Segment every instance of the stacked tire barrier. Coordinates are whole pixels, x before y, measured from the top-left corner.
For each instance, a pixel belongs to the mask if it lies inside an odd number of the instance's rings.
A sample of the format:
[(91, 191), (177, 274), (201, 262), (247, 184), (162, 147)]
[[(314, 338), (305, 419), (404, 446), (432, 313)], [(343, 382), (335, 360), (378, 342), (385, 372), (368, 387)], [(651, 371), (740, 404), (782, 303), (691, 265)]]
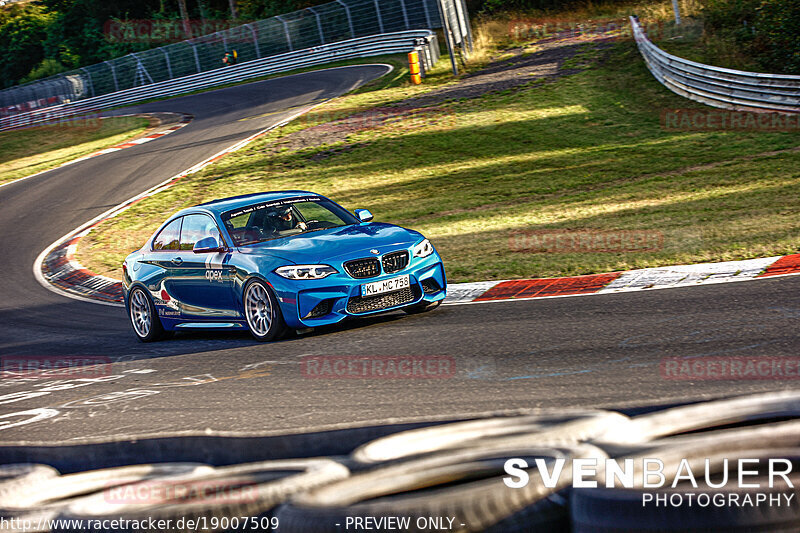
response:
[(635, 17), (629, 17), (635, 39), (640, 52), (653, 76), (668, 89), (682, 96), (710, 106), (735, 110), (800, 113), (800, 76), (748, 72), (711, 66), (683, 59), (665, 52), (654, 45), (648, 39)]
[[(81, 520), (104, 530), (123, 530), (130, 521), (161, 520), (161, 529), (181, 531), (263, 529), (293, 532), (327, 532), (361, 529), (414, 531), (545, 531), (552, 532), (703, 531), (800, 531), (800, 504), (797, 500), (799, 474), (784, 466), (800, 464), (800, 392), (786, 391), (656, 409), (637, 415), (605, 410), (520, 411), (349, 428), (314, 433), (257, 437), (211, 436), (156, 437), (63, 446), (36, 445), (0, 446), (0, 518), (14, 518), (37, 531), (70, 530)], [(605, 470), (609, 457), (620, 463), (631, 460), (634, 483), (617, 489), (606, 482), (619, 475)], [(529, 482), (516, 488), (505, 483), (507, 459), (526, 460)], [(573, 488), (577, 459), (598, 465), (588, 476), (597, 486)], [(655, 488), (644, 484), (647, 458), (656, 458), (662, 463), (663, 483)], [(738, 460), (748, 460), (748, 484), (730, 473)], [(781, 505), (739, 505), (763, 497), (786, 503)], [(725, 505), (702, 504), (704, 497), (725, 500)], [(694, 499), (695, 505), (675, 504), (675, 497)], [(642, 505), (650, 497), (672, 505)], [(699, 473), (697, 482), (684, 474), (688, 468)], [(776, 476), (776, 467), (767, 459), (781, 462)]]
[(217, 69), (84, 99), (0, 118), (0, 131), (60, 120), (67, 117), (128, 105), (156, 98), (169, 97), (292, 70), (321, 65), (342, 60), (398, 53), (419, 52), (424, 68), (429, 69), (437, 60), (440, 54), (436, 35), (428, 30), (412, 30), (364, 37), (257, 59), (221, 69)]

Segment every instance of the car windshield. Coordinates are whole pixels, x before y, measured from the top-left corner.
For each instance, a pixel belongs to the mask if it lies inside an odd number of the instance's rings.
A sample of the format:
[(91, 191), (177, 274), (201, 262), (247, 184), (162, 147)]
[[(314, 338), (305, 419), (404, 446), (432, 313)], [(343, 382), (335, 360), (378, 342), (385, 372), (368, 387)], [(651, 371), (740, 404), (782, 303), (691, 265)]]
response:
[(294, 235), (299, 235), (324, 229), (346, 226), (359, 223), (357, 218), (337, 204), (324, 198), (304, 196), (256, 203), (223, 213), (221, 217), (235, 245), (241, 246)]

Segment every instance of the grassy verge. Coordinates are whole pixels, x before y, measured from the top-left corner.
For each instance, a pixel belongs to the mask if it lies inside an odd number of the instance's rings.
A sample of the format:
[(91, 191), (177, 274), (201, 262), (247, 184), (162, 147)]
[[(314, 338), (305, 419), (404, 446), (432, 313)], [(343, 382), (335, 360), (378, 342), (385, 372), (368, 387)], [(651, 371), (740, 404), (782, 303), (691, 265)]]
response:
[(56, 126), (40, 127), (0, 133), (0, 184), (58, 166), (64, 163), (125, 141), (139, 135), (147, 129), (149, 122), (146, 118), (132, 117), (120, 117), (100, 120), (77, 121)]
[[(403, 85), (347, 96), (319, 108), (304, 119), (275, 132), (153, 198), (146, 199), (92, 233), (79, 250), (79, 259), (93, 270), (114, 275), (124, 255), (137, 247), (174, 210), (213, 198), (264, 190), (303, 188), (326, 194), (349, 208), (369, 207), (379, 220), (413, 227), (428, 235), (442, 253), (450, 278), (455, 281), (583, 274), (662, 265), (747, 258), (797, 252), (800, 215), (795, 206), (800, 190), (800, 152), (766, 153), (800, 146), (799, 133), (719, 132), (669, 132), (660, 126), (660, 110), (696, 106), (664, 89), (648, 73), (632, 42), (617, 42), (601, 61), (588, 45), (583, 58), (593, 62), (593, 67), (548, 84), (533, 84), (526, 89), (449, 103), (424, 121), (396, 121), (355, 132), (331, 144), (296, 150), (275, 151), (292, 133), (347, 113), (404, 99), (416, 89)], [(639, 252), (529, 253), (514, 251), (513, 232), (530, 230), (603, 231), (644, 230), (662, 235), (662, 243), (653, 250)]]

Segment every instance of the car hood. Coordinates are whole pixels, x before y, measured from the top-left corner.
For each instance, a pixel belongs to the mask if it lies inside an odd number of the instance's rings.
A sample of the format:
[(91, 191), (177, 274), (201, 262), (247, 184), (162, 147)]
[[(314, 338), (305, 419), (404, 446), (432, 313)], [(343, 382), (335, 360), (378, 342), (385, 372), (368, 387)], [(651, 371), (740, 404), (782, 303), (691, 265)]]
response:
[(409, 247), (424, 238), (420, 233), (397, 226), (383, 223), (365, 223), (360, 224), (311, 232), (304, 234), (271, 240), (240, 248), (241, 253), (271, 255), (290, 260), (296, 264), (314, 264), (372, 255), (370, 250), (376, 249), (381, 254), (403, 247)]

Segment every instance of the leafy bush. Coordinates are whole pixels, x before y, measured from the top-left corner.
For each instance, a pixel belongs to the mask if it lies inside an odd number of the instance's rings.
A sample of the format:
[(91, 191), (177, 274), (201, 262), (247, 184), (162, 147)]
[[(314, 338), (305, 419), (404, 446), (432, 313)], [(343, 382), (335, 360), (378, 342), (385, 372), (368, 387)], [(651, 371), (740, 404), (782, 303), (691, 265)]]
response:
[(30, 73), (21, 80), (22, 83), (48, 77), (70, 69), (57, 60), (52, 58), (45, 58), (37, 66), (32, 69)]
[(723, 38), (732, 38), (736, 45), (745, 49), (766, 71), (776, 73), (800, 73), (800, 0), (704, 0), (702, 13), (708, 30)]
[(757, 48), (764, 48), (758, 55), (762, 63), (770, 72), (800, 73), (800, 0), (763, 0), (756, 12), (755, 24), (757, 38), (755, 44)]

